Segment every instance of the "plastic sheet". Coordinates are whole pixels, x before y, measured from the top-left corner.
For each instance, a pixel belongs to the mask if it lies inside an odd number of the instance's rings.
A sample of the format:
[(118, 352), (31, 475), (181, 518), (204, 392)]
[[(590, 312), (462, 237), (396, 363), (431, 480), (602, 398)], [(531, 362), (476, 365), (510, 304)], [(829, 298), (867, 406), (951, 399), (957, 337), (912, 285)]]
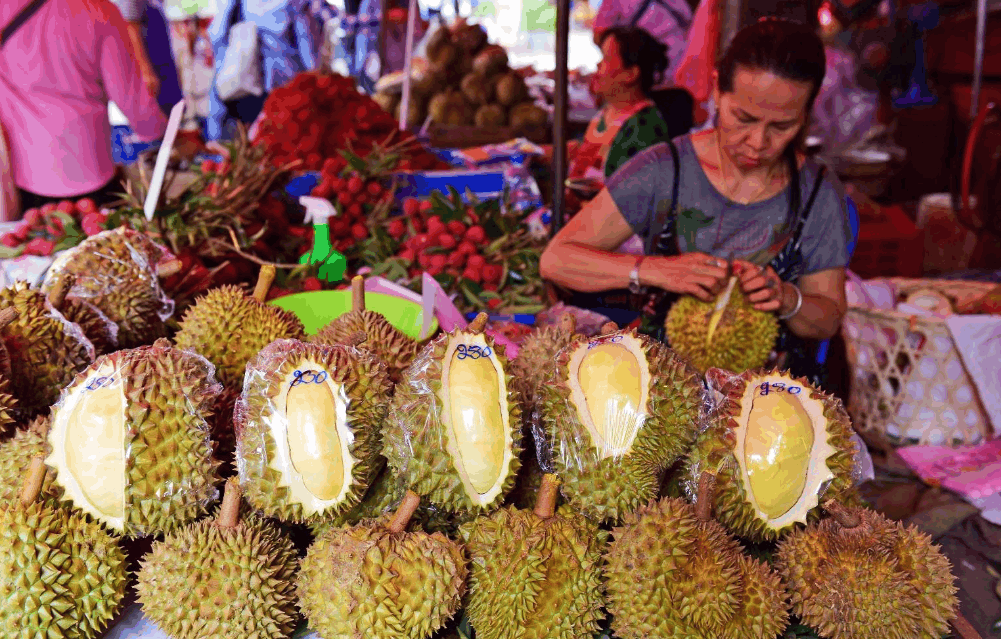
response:
[[(233, 410), (237, 437), (236, 466), (247, 501), (266, 515), (286, 521), (313, 521), (331, 518), (359, 504), (381, 468), (380, 433), (392, 387), (386, 366), (368, 352), (351, 345), (327, 346), (280, 338), (266, 347), (247, 366), (242, 394)], [(344, 482), (332, 468), (331, 453), (337, 453), (343, 472), (351, 477)], [(335, 436), (329, 439), (331, 420), (339, 427)]]
[[(65, 490), (64, 497), (115, 532), (132, 537), (155, 535), (174, 530), (203, 516), (219, 495), (216, 487), (218, 462), (212, 458), (209, 418), (222, 387), (215, 379), (213, 365), (202, 356), (173, 347), (163, 338), (152, 345), (101, 356), (68, 386), (52, 409), (49, 443), (53, 449), (46, 463), (58, 470), (57, 483)], [(117, 418), (109, 410), (121, 407), (124, 422), (116, 429)]]
[(878, 97), (876, 93), (864, 90), (856, 83), (857, 63), (852, 54), (839, 48), (828, 46), (826, 50), (827, 69), (824, 80), (814, 105), (809, 132), (821, 140), (824, 148), (823, 155), (829, 158), (834, 158), (869, 141), (875, 132), (883, 130), (877, 119)]

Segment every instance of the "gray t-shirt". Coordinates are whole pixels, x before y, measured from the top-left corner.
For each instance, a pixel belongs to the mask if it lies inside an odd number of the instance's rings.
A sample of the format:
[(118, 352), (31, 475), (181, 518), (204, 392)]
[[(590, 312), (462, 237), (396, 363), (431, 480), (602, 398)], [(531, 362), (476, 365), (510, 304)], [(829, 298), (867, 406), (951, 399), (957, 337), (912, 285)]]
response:
[[(680, 164), (677, 233), (680, 252), (697, 251), (723, 258), (730, 256), (756, 263), (766, 261), (761, 256), (776, 253), (782, 239), (789, 213), (789, 188), (766, 200), (746, 205), (732, 202), (721, 194), (710, 182), (697, 158), (690, 135), (675, 138)], [(661, 228), (651, 229), (657, 211), (670, 206), (674, 173), (673, 160), (669, 146), (665, 143), (646, 148), (621, 167), (605, 184), (623, 216), (637, 235), (645, 241), (653, 233), (659, 233)], [(805, 274), (848, 265), (850, 255), (848, 247), (852, 237), (846, 196), (840, 182), (828, 170), (800, 235)], [(820, 167), (814, 160), (807, 160), (800, 172), (800, 206), (805, 207)]]
[(135, 23), (140, 21), (143, 17), (146, 6), (146, 0), (111, 0), (118, 8), (126, 21)]

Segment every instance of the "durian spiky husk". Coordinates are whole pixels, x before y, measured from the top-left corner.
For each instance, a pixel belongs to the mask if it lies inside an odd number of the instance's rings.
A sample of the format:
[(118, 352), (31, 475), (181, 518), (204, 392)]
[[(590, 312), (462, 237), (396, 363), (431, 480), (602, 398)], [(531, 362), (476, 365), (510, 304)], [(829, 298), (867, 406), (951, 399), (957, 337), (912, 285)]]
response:
[(363, 525), (331, 530), (315, 541), (302, 561), (297, 583), (300, 607), (312, 628), (325, 637), (378, 637), (382, 639), (424, 639), (443, 626), (459, 609), (468, 573), (462, 547), (440, 533), (408, 532), (394, 533), (380, 525)]
[[(285, 521), (300, 522), (331, 517), (347, 510), (359, 503), (379, 469), (380, 428), (385, 416), (386, 400), (392, 388), (384, 365), (368, 353), (349, 346), (323, 346), (291, 340), (277, 340), (264, 349), (249, 365), (245, 388), (235, 410), (237, 422), (237, 468), (247, 501), (268, 515)], [(324, 380), (315, 384), (299, 383), (303, 371), (311, 371)], [(313, 446), (330, 443), (329, 450), (314, 451)], [(323, 411), (315, 413), (328, 404), (333, 414)], [(301, 386), (296, 395), (290, 399), (296, 386)], [(292, 444), (302, 439), (304, 445)]]
[(471, 561), (470, 583), (466, 611), (479, 639), (590, 639), (596, 635), (603, 613), (604, 597), (601, 572), (607, 534), (567, 507), (548, 519), (541, 518), (532, 511), (505, 507), (463, 526), (460, 533)]
[(720, 295), (725, 296), (729, 290), (729, 301), (714, 327), (712, 319), (717, 301), (704, 302), (692, 296), (684, 296), (672, 305), (665, 322), (665, 326), (669, 344), (678, 354), (690, 361), (700, 374), (704, 374), (710, 368), (718, 368), (738, 373), (764, 366), (773, 349), (778, 333), (778, 322), (773, 314), (753, 309), (737, 282)]
[(349, 312), (337, 318), (308, 339), (310, 343), (325, 345), (343, 344), (360, 331), (367, 335), (367, 340), (357, 347), (363, 350), (371, 351), (376, 357), (385, 363), (394, 382), (399, 380), (403, 372), (414, 360), (421, 348), (420, 344), (394, 327), (379, 313), (369, 310)]
[(82, 299), (67, 297), (59, 310), (66, 319), (78, 325), (85, 335), (94, 346), (97, 357), (118, 350), (118, 326), (94, 305)]
[[(723, 396), (717, 419), (699, 437), (688, 460), (687, 474), (689, 485), (694, 485), (703, 471), (715, 472), (717, 479), (713, 502), (716, 518), (728, 529), (739, 537), (753, 541), (771, 541), (779, 538), (793, 528), (819, 519), (821, 499), (833, 499), (851, 505), (860, 503), (853, 480), (855, 445), (852, 440), (850, 419), (839, 400), (811, 387), (807, 379), (791, 377), (786, 371), (747, 371), (728, 379), (721, 389)], [(794, 402), (790, 415), (769, 414), (770, 405), (754, 410), (764, 383), (777, 390), (775, 396)], [(745, 441), (752, 441), (758, 450), (768, 450), (767, 454), (741, 451)], [(754, 497), (754, 485), (762, 487), (768, 495), (758, 498)], [(781, 390), (799, 388), (803, 391), (795, 395)], [(750, 478), (756, 474), (763, 478), (755, 485)], [(798, 420), (804, 415), (810, 418), (806, 424)], [(771, 460), (765, 465), (757, 464), (760, 459)]]
[(216, 368), (216, 376), (226, 388), (241, 388), (247, 363), (267, 345), (278, 339), (302, 339), (304, 335), (302, 323), (295, 315), (278, 307), (261, 303), (244, 293), (239, 287), (227, 285), (210, 290), (185, 312), (174, 340), (179, 348), (193, 350), (208, 359)]
[(213, 379), (211, 364), (203, 357), (171, 347), (166, 340), (158, 340), (155, 345), (103, 355), (65, 388), (58, 404), (53, 407), (48, 441), (53, 451), (45, 461), (57, 471), (56, 483), (64, 490), (64, 498), (115, 532), (131, 536), (146, 536), (167, 532), (199, 518), (218, 494), (215, 486), (218, 462), (213, 459), (208, 420), (221, 386)]
[[(402, 477), (409, 488), (446, 513), (477, 513), (492, 509), (501, 503), (514, 484), (520, 463), (522, 427), (519, 405), (502, 347), (480, 332), (459, 330), (440, 336), (425, 347), (396, 388), (385, 426), (383, 452), (394, 474)], [(451, 401), (467, 402), (461, 410), (465, 424), (454, 428), (447, 422), (452, 411)], [(482, 391), (472, 388), (466, 375), (472, 375), (482, 386)], [(455, 370), (458, 374), (445, 380)], [(463, 432), (468, 427), (472, 435)]]
[(101, 634), (116, 614), (126, 589), (126, 556), (114, 539), (88, 517), (39, 502), (26, 506), (16, 502), (0, 506), (0, 628), (5, 639), (90, 639)]
[[(551, 441), (555, 471), (564, 480), (563, 493), (570, 505), (587, 516), (603, 520), (615, 520), (657, 497), (663, 472), (687, 450), (694, 438), (702, 404), (703, 387), (692, 369), (671, 350), (657, 342), (630, 330), (590, 339), (577, 338), (561, 353), (550, 382), (541, 386), (539, 407), (547, 436)], [(580, 415), (588, 410), (580, 384), (571, 387), (570, 374), (595, 349), (619, 346), (631, 349), (627, 353), (604, 351), (615, 365), (625, 366), (614, 374), (621, 376), (618, 384), (640, 393), (639, 404), (620, 405), (597, 413), (609, 429), (604, 445), (597, 443), (590, 427)], [(604, 363), (597, 362), (590, 378), (600, 385), (607, 370)]]
[[(50, 455), (51, 448), (47, 441), (49, 426), (48, 417), (38, 417), (29, 424), (27, 428), (15, 431), (13, 438), (0, 443), (0, 508), (18, 498), (23, 480), (31, 465), (32, 458), (39, 455)], [(40, 500), (45, 500), (51, 505), (59, 505), (62, 492), (55, 482), (55, 471), (48, 467), (42, 486)]]
[(888, 519), (868, 509), (851, 508), (847, 511), (860, 519), (858, 528), (844, 528), (832, 517), (788, 535), (779, 545), (775, 564), (792, 596), (793, 613), (828, 639), (938, 639), (948, 633), (957, 603), (955, 581), (949, 561), (927, 534)]
[(157, 276), (156, 268), (165, 251), (142, 233), (124, 227), (120, 227), (90, 237), (57, 258), (47, 272), (41, 290), (47, 294), (55, 287), (59, 278), (66, 273), (74, 276), (75, 281), (69, 292), (69, 296), (82, 299), (94, 305), (119, 327), (118, 347), (126, 349), (148, 344), (168, 334), (164, 319), (173, 314), (174, 304), (164, 293)]
[(615, 528), (606, 558), (605, 576), (609, 611), (615, 636), (621, 639), (714, 639), (773, 638), (785, 628), (788, 618), (785, 593), (774, 574), (763, 565), (745, 558), (738, 544), (715, 521), (699, 521), (693, 506), (680, 499), (666, 498), (642, 507), (624, 517), (622, 526)]
[(518, 356), (511, 361), (511, 372), (514, 379), (513, 383), (523, 399), (523, 413), (533, 407), (536, 400), (537, 389), (547, 382), (549, 372), (553, 365), (556, 354), (569, 345), (574, 336), (572, 328), (566, 322), (556, 325), (549, 325), (535, 329), (527, 336), (519, 347)]
[(298, 616), (294, 581), (298, 566), (298, 556), (294, 545), (272, 524), (262, 517), (244, 517), (234, 528), (223, 528), (215, 518), (203, 520), (167, 535), (162, 541), (157, 541), (143, 560), (137, 579), (137, 591), (144, 615), (172, 637), (179, 639), (285, 639), (295, 630)]
[(397, 507), (405, 494), (405, 487), (392, 473), (386, 464), (383, 457), (379, 455), (377, 463), (380, 468), (361, 501), (351, 508), (329, 519), (318, 520), (309, 522), (309, 527), (314, 537), (321, 537), (328, 531), (335, 528), (344, 528), (357, 525), (366, 520), (373, 520), (383, 516)]
[(10, 384), (7, 378), (0, 377), (0, 445), (15, 431), (15, 410), (18, 404), (16, 398), (10, 394)]

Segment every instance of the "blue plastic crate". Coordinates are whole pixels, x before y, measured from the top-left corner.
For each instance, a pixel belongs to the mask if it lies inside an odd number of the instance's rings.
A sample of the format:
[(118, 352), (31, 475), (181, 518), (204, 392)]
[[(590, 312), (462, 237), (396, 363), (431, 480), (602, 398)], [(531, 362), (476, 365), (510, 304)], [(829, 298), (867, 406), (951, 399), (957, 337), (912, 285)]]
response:
[(467, 201), (467, 189), (481, 199), (494, 199), (502, 197), (506, 184), (505, 176), (502, 171), (490, 170), (462, 170), (460, 171), (434, 171), (401, 173), (396, 175), (402, 182), (396, 193), (398, 198), (414, 197), (419, 198), (428, 198), (435, 191), (441, 192), (445, 197), (449, 197), (451, 187), (457, 190), (462, 196), (464, 201)]

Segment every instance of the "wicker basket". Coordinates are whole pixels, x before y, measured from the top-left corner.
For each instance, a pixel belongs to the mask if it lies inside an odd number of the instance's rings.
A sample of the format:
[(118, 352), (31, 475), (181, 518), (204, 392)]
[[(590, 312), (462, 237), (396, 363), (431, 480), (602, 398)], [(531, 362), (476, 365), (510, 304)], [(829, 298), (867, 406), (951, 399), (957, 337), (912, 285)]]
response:
[[(976, 444), (991, 436), (992, 427), (975, 385), (968, 375), (945, 320), (913, 316), (894, 310), (880, 310), (852, 306), (843, 320), (842, 330), (852, 371), (849, 410), (856, 429), (869, 445), (885, 451), (899, 446), (921, 444), (959, 446)], [(980, 282), (889, 278), (900, 294), (922, 289), (932, 289), (950, 298), (955, 306), (984, 295), (996, 285)]]

